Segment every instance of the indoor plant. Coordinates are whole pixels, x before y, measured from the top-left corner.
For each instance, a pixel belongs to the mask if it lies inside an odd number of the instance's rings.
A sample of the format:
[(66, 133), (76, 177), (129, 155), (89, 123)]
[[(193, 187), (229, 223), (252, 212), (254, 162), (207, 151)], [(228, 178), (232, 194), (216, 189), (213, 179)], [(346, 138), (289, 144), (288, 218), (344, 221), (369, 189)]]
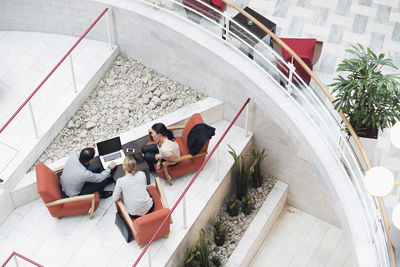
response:
[(331, 84), (335, 96), (334, 103), (336, 108), (343, 112), (358, 135), (364, 137), (377, 138), (378, 131), (391, 126), (395, 121), (400, 119), (400, 109), (399, 76), (396, 74), (382, 74), (382, 67), (389, 67), (397, 70), (392, 61), (386, 58), (384, 54), (377, 55), (368, 48), (366, 50), (361, 44), (351, 45), (351, 49), (345, 50), (354, 56), (354, 58), (342, 60), (337, 69), (337, 72), (345, 72), (345, 76), (339, 75), (335, 78), (335, 82)]

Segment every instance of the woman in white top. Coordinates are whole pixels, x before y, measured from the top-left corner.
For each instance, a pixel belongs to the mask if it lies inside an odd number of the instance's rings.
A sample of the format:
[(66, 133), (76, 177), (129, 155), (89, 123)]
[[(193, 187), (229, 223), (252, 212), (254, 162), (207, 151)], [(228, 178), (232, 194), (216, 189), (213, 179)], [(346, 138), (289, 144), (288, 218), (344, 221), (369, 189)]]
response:
[(148, 163), (150, 167), (154, 165), (152, 164), (157, 162), (156, 166), (160, 170), (162, 160), (173, 161), (180, 157), (180, 152), (178, 144), (174, 141), (175, 139), (172, 131), (168, 130), (165, 125), (161, 123), (158, 123), (153, 125), (150, 131), (152, 138), (158, 143), (150, 145), (147, 145), (142, 148), (142, 151), (144, 155), (144, 158)]
[(152, 212), (154, 208), (154, 203), (146, 188), (146, 175), (142, 172), (135, 173), (136, 162), (132, 156), (126, 156), (123, 162), (123, 167), (125, 171), (126, 175), (123, 177), (117, 180), (113, 195), (114, 200), (117, 201), (119, 200), (122, 194), (124, 205), (129, 214), (133, 218), (137, 218), (141, 216)]

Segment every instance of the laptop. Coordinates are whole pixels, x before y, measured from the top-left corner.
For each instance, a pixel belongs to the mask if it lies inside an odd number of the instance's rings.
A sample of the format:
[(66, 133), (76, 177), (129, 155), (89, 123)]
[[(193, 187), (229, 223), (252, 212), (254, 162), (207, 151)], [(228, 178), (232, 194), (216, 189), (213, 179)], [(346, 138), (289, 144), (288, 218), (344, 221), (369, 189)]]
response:
[(99, 157), (104, 169), (108, 167), (109, 163), (113, 161), (118, 165), (122, 164), (125, 156), (123, 152), (120, 137), (116, 137), (102, 142), (97, 143), (97, 148), (99, 153)]

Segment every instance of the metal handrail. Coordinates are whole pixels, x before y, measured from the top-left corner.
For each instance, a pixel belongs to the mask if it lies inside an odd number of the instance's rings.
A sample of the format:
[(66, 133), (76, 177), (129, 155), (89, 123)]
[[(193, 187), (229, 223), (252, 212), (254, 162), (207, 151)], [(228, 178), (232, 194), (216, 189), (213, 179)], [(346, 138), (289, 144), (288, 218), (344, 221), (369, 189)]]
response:
[(39, 90), (43, 85), (51, 76), (71, 53), (81, 41), (90, 31), (97, 23), (103, 16), (108, 10), (106, 7), (103, 11), (90, 26), (84, 33), (74, 44), (58, 63), (56, 65), (42, 81), (36, 88), (21, 105), (9, 119), (2, 127), (0, 130), (0, 135), (5, 129), (18, 114), (31, 99)]
[(168, 224), (169, 223), (169, 219), (172, 213), (175, 209), (198, 176), (211, 157), (235, 122), (244, 109), (248, 104), (250, 100), (250, 98), (248, 98), (234, 118), (220, 138), (215, 145), (202, 164), (195, 174), (186, 187), (183, 192), (173, 206), (167, 216), (163, 221), (148, 243), (134, 263), (133, 266), (135, 267), (148, 249), (158, 233), (159, 233), (163, 226), (168, 220)]
[(34, 265), (38, 267), (42, 267), (44, 266), (40, 264), (14, 251), (11, 254), (1, 266), (1, 267), (5, 267), (9, 261), (10, 261), (13, 256), (17, 256)]

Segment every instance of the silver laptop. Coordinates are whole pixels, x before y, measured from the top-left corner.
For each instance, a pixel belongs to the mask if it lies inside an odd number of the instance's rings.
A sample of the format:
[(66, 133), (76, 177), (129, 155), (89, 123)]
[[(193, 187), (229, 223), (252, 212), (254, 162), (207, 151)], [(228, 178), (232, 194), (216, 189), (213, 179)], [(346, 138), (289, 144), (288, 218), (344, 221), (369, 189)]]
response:
[(122, 149), (120, 137), (116, 137), (102, 142), (97, 143), (97, 148), (99, 153), (99, 157), (104, 169), (108, 167), (109, 163), (113, 161), (118, 165), (122, 164), (124, 159), (124, 154)]

